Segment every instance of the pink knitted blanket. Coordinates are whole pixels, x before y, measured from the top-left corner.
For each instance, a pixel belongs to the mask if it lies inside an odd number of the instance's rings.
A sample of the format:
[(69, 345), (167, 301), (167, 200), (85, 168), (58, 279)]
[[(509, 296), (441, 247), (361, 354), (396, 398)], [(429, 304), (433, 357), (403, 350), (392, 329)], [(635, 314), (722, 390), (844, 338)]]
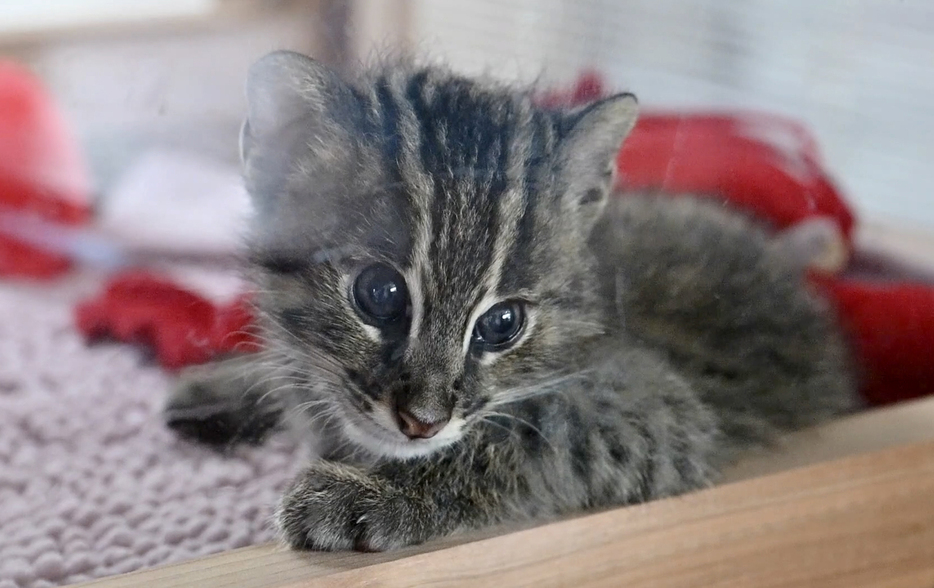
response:
[(74, 303), (101, 287), (98, 279), (79, 275), (59, 284), (31, 286), (0, 284), (0, 588), (57, 586), (183, 560), (273, 539), (268, 520), (280, 489), (299, 461), (294, 443), (281, 438), (261, 449), (245, 449), (227, 457), (178, 440), (162, 425), (159, 412), (172, 379), (160, 369), (147, 365), (139, 353), (123, 345), (87, 348), (73, 328), (71, 314)]

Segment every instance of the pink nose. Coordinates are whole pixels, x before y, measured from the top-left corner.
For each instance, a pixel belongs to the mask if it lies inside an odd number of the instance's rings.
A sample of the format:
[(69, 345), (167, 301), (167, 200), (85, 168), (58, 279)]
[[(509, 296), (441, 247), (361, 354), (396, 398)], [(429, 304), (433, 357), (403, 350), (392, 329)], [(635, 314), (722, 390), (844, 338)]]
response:
[(449, 421), (450, 417), (446, 417), (430, 422), (425, 422), (418, 419), (403, 409), (397, 411), (400, 430), (407, 436), (412, 439), (427, 439), (436, 435)]

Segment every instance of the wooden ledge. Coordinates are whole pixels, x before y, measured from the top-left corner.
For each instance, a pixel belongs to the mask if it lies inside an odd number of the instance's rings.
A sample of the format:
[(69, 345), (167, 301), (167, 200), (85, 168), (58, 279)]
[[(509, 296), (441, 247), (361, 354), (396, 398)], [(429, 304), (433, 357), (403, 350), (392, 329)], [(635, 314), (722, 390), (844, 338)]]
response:
[(234, 586), (247, 588), (453, 586), (573, 586), (577, 588), (608, 586), (825, 586), (934, 587), (934, 398), (857, 415), (810, 431), (790, 436), (778, 451), (753, 456), (729, 473), (730, 483), (690, 495), (609, 511), (497, 536), (460, 537), (390, 554), (322, 553), (295, 553), (278, 546), (251, 547), (189, 562), (87, 583), (87, 588), (171, 587), (181, 588)]

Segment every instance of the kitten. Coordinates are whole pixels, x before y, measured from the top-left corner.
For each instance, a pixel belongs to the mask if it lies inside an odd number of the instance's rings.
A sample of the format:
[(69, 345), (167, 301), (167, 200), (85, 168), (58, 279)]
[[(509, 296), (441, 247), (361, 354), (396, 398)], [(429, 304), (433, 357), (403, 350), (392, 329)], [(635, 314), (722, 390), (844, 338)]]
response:
[(637, 117), (636, 99), (624, 93), (569, 112), (536, 108), (527, 92), (450, 74), (442, 69), (395, 64), (347, 81), (305, 56), (279, 51), (255, 63), (248, 76), (249, 113), (240, 139), (246, 182), (256, 208), (250, 245), (267, 352), (235, 359), (188, 375), (167, 407), (167, 420), (183, 434), (222, 444), (242, 436), (256, 441), (286, 421), (314, 440), (319, 458), (285, 492), (276, 516), (282, 538), (295, 548), (381, 550), (397, 548), (461, 530), (512, 521), (543, 520), (571, 512), (644, 501), (706, 487), (738, 452), (855, 407), (854, 386), (845, 349), (827, 308), (807, 290), (797, 249), (709, 200), (640, 196), (610, 197), (614, 157)]

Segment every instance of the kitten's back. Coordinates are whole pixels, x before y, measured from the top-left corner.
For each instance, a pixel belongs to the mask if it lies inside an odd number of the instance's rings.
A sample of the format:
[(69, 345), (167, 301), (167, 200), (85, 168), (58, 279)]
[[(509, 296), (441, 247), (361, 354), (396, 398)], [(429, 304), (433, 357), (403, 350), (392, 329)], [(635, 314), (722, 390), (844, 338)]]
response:
[(661, 350), (720, 416), (720, 429), (736, 449), (770, 439), (779, 431), (807, 426), (856, 407), (857, 403), (849, 356), (831, 307), (806, 284), (803, 264), (761, 227), (716, 201), (696, 198), (625, 195), (611, 201), (603, 221), (594, 234), (594, 249), (601, 261), (607, 295), (613, 299), (618, 322), (635, 341)]

